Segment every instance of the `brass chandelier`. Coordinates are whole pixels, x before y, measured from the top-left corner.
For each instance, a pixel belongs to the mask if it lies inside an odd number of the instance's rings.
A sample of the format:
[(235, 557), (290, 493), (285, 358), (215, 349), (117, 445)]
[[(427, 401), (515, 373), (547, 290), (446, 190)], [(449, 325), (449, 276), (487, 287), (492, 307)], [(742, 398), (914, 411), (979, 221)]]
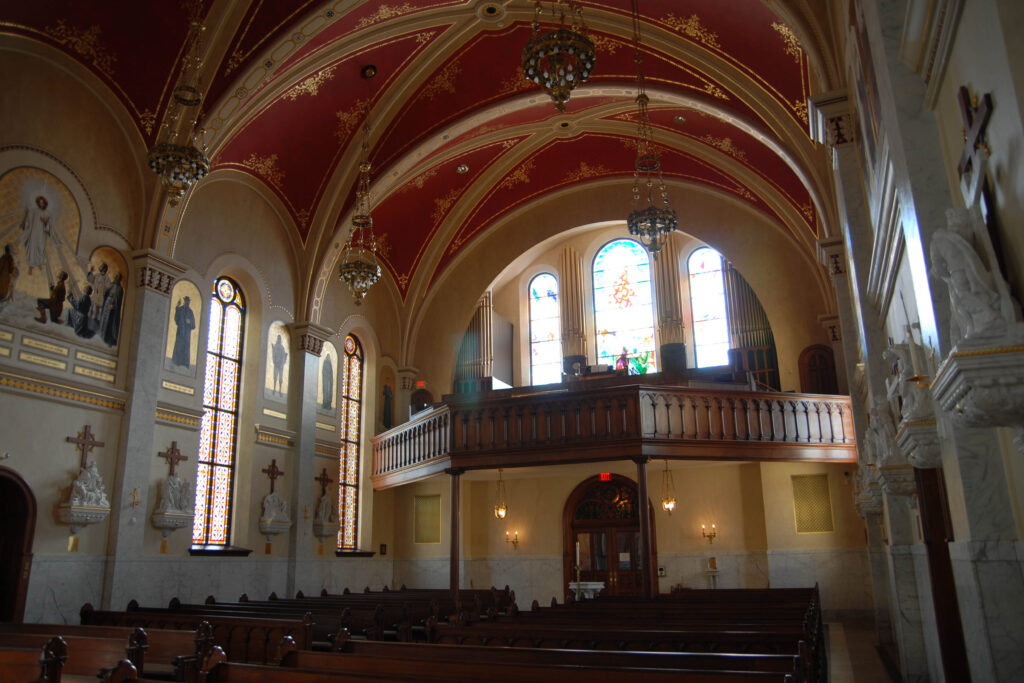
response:
[[(506, 496), (504, 483), (502, 477), (502, 469), (499, 467), (499, 477), (496, 488), (494, 511), (494, 514), (497, 519), (503, 519), (507, 516), (508, 508), (505, 499)], [(516, 538), (518, 539), (518, 534)]]
[[(634, 60), (637, 66), (637, 89), (636, 102), (638, 107), (637, 124), (636, 155), (632, 190), (633, 196), (633, 210), (627, 218), (627, 226), (630, 234), (638, 238), (648, 252), (656, 256), (664, 245), (668, 235), (678, 227), (677, 213), (672, 209), (662, 175), (658, 150), (653, 140), (653, 132), (648, 109), (649, 99), (646, 94), (642, 60), (638, 0), (632, 0), (634, 51)], [(655, 198), (655, 184), (660, 198), (660, 204)], [(646, 206), (640, 207), (641, 200), (646, 197)]]
[[(344, 250), (339, 271), (340, 279), (347, 285), (353, 296), (356, 305), (360, 306), (368, 290), (381, 278), (381, 270), (377, 257), (377, 244), (373, 229), (373, 219), (370, 213), (369, 194), (371, 164), (369, 160), (369, 121), (370, 105), (369, 88), (367, 84), (367, 95), (364, 119), (362, 130), (363, 136), (356, 192), (356, 203), (351, 221), (351, 231)], [(368, 80), (376, 74), (376, 67), (367, 64), (361, 71), (362, 77)]]
[(661, 504), (664, 510), (670, 515), (674, 511), (676, 504), (674, 485), (672, 474), (668, 467), (668, 461), (665, 459), (665, 469), (662, 484), (662, 489)]
[[(595, 62), (596, 52), (594, 43), (587, 37), (587, 28), (583, 18), (582, 5), (575, 0), (557, 0), (551, 4), (552, 19), (558, 18), (558, 29), (542, 32), (540, 24), (542, 11), (541, 1), (535, 0), (534, 7), (533, 33), (522, 52), (522, 67), (526, 78), (545, 87), (560, 113), (565, 111), (565, 104), (570, 98), (571, 91), (589, 78)], [(570, 15), (570, 26), (566, 26), (566, 12)]]
[[(203, 178), (209, 172), (210, 162), (205, 153), (205, 145), (200, 148), (196, 146), (204, 131), (196, 127), (199, 117), (199, 108), (203, 99), (201, 76), (203, 61), (203, 44), (202, 37), (205, 27), (200, 20), (201, 3), (197, 3), (190, 25), (189, 46), (182, 61), (179, 84), (174, 88), (157, 143), (148, 151), (147, 160), (149, 167), (160, 177), (162, 185), (167, 192), (172, 206), (176, 205), (192, 185)], [(181, 118), (186, 108), (195, 111), (190, 120), (186, 121), (186, 131), (182, 131)], [(178, 142), (185, 137), (184, 144)]]

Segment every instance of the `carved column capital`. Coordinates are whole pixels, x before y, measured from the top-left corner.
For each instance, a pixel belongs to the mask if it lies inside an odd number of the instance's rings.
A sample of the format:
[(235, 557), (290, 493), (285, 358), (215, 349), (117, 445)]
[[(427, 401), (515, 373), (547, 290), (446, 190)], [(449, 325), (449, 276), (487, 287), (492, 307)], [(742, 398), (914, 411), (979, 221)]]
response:
[(897, 444), (901, 452), (912, 466), (922, 469), (931, 469), (941, 467), (941, 450), (935, 419), (915, 422), (902, 422), (897, 437)]
[(415, 382), (419, 373), (419, 369), (412, 367), (398, 368), (400, 388), (406, 391), (412, 391), (415, 387)]
[(152, 250), (142, 250), (131, 253), (131, 259), (136, 275), (137, 288), (150, 290), (168, 297), (176, 279), (185, 271), (184, 267)]
[(846, 90), (836, 90), (817, 95), (811, 98), (809, 104), (809, 125), (811, 138), (821, 144), (825, 144), (833, 148), (852, 144), (856, 138)]
[(830, 276), (834, 278), (847, 275), (847, 257), (845, 245), (841, 237), (834, 237), (832, 238), (818, 240), (816, 244), (818, 260), (827, 270)]
[(297, 349), (304, 351), (313, 355), (319, 357), (322, 351), (325, 341), (334, 334), (331, 330), (309, 322), (302, 322), (289, 325)]
[(908, 465), (906, 466), (892, 466), (879, 468), (879, 479), (883, 490), (887, 495), (910, 496), (916, 494), (916, 482), (912, 467)]

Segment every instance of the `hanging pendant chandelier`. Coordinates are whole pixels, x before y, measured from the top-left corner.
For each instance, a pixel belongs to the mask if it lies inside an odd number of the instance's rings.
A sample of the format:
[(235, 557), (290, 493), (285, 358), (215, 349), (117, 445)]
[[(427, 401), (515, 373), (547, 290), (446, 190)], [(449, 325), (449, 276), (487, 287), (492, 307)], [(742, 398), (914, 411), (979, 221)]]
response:
[[(200, 180), (209, 172), (210, 164), (204, 148), (200, 149), (197, 144), (204, 131), (196, 127), (199, 117), (199, 108), (203, 99), (201, 81), (203, 46), (202, 36), (205, 29), (199, 18), (200, 2), (190, 24), (189, 46), (182, 61), (179, 84), (175, 87), (156, 143), (147, 153), (147, 164), (160, 177), (161, 183), (167, 192), (171, 206), (176, 205), (192, 185)], [(186, 110), (195, 110), (190, 119), (185, 120), (183, 129), (182, 116)]]
[[(356, 305), (360, 305), (371, 287), (381, 278), (381, 270), (377, 257), (377, 245), (373, 230), (373, 219), (370, 213), (369, 194), (371, 164), (369, 160), (369, 116), (370, 108), (369, 85), (362, 131), (363, 135), (356, 192), (356, 203), (351, 221), (351, 229), (342, 257), (339, 273), (340, 279), (348, 286)], [(366, 82), (376, 74), (376, 67), (369, 65), (363, 68), (361, 73)]]
[(497, 483), (494, 510), (494, 514), (497, 519), (504, 519), (509, 511), (505, 499), (505, 488), (502, 476), (502, 469), (499, 468), (499, 479)]
[(637, 90), (636, 101), (638, 109), (637, 118), (636, 155), (633, 180), (633, 210), (627, 218), (627, 226), (630, 234), (638, 238), (650, 254), (656, 255), (664, 245), (668, 235), (678, 227), (677, 213), (672, 209), (662, 175), (658, 150), (653, 140), (653, 132), (648, 109), (649, 99), (646, 94), (642, 60), (638, 0), (632, 0), (634, 51), (634, 57), (637, 67)]
[(662, 484), (661, 506), (670, 516), (676, 506), (676, 501), (673, 481), (671, 472), (668, 468), (668, 461), (665, 459), (665, 469)]
[[(565, 111), (565, 104), (570, 98), (571, 91), (589, 78), (595, 62), (596, 52), (594, 44), (587, 36), (587, 28), (583, 19), (582, 5), (574, 0), (556, 0), (551, 7), (552, 20), (558, 19), (558, 28), (542, 32), (540, 24), (542, 10), (541, 1), (535, 0), (534, 7), (533, 33), (522, 52), (522, 67), (526, 78), (545, 87), (560, 113)], [(566, 26), (566, 13), (570, 14), (570, 25)]]

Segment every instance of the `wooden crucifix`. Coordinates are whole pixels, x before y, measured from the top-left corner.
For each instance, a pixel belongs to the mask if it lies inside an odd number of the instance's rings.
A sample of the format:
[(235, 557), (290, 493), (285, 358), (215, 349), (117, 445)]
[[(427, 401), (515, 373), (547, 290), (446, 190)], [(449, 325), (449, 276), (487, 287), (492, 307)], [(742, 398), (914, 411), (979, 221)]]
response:
[(961, 86), (958, 91), (957, 96), (963, 122), (964, 140), (965, 145), (958, 166), (958, 172), (961, 177), (970, 171), (978, 171), (976, 162), (979, 150), (984, 150), (987, 155), (989, 151), (984, 140), (985, 130), (991, 117), (993, 108), (990, 94), (981, 95), (980, 101), (977, 97), (972, 98), (966, 86)]
[(189, 460), (187, 456), (182, 455), (180, 451), (177, 447), (177, 441), (173, 441), (168, 451), (158, 453), (157, 456), (165, 459), (169, 465), (169, 475), (174, 477), (176, 469), (176, 465), (181, 461)]
[(318, 476), (313, 479), (321, 484), (321, 496), (325, 496), (328, 484), (333, 483), (334, 480), (329, 478), (327, 472), (326, 467), (324, 467), (322, 473)]
[(81, 454), (81, 461), (80, 466), (84, 470), (87, 466), (87, 457), (92, 448), (96, 446), (102, 447), (106, 443), (95, 440), (95, 436), (91, 432), (91, 426), (87, 424), (82, 431), (78, 433), (77, 437), (66, 437), (66, 441), (77, 445)]
[(284, 474), (284, 471), (280, 470), (276, 465), (276, 459), (272, 459), (271, 465), (267, 468), (260, 470), (267, 475), (271, 482), (270, 493), (274, 493), (275, 483), (276, 479)]

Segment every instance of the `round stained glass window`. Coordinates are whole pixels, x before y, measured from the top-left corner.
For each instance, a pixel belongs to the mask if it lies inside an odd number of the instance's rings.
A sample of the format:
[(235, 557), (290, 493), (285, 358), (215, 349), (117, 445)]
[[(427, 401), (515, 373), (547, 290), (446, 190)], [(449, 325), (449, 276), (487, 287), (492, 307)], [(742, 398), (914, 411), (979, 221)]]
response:
[(355, 339), (351, 336), (347, 336), (344, 343), (345, 351), (350, 354), (354, 353), (356, 348)]
[(226, 303), (230, 303), (234, 299), (235, 291), (233, 284), (228, 279), (222, 279), (218, 281), (216, 290), (219, 298)]

